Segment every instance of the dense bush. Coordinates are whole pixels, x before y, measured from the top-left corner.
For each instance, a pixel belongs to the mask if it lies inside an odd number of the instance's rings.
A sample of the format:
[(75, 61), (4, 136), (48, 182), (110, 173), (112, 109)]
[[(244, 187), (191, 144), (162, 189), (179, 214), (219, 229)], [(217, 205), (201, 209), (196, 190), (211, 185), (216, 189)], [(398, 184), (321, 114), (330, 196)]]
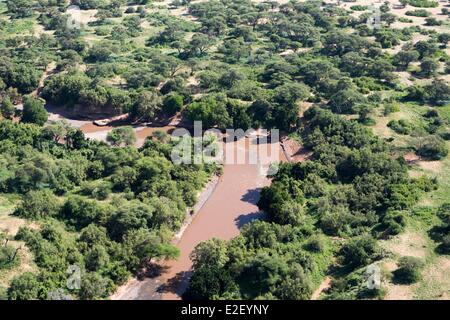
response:
[(406, 215), (404, 212), (400, 211), (390, 211), (386, 213), (386, 214), (383, 218), (381, 224), (385, 235), (397, 235), (404, 231), (404, 230), (406, 226)]
[[(216, 299), (309, 299), (340, 251), (343, 270), (355, 269), (332, 284), (330, 297), (351, 299), (382, 298), (383, 290), (367, 291), (360, 267), (378, 258), (378, 249), (370, 235), (381, 238), (401, 232), (405, 226), (407, 214), (423, 193), (433, 189), (436, 183), (431, 179), (409, 177), (407, 163), (389, 143), (374, 136), (366, 125), (374, 124), (377, 107), (383, 106), (386, 115), (396, 111), (406, 85), (406, 100), (413, 100), (414, 108), (420, 104), (446, 105), (450, 99), (450, 86), (442, 79), (422, 86), (401, 84), (396, 71), (411, 72), (411, 76), (433, 77), (439, 71), (437, 61), (446, 64), (444, 49), (449, 36), (412, 26), (401, 30), (389, 28), (396, 20), (387, 3), (380, 6), (382, 29), (367, 28), (368, 12), (354, 18), (349, 10), (325, 5), (319, 1), (277, 3), (244, 1), (173, 1), (172, 7), (185, 6), (195, 22), (174, 16), (147, 1), (72, 0), (83, 9), (96, 9), (95, 19), (79, 30), (67, 30), (64, 12), (68, 1), (6, 1), (5, 19), (0, 21), (1, 37), (0, 87), (1, 116), (15, 121), (0, 120), (0, 191), (23, 195), (14, 213), (22, 218), (39, 220), (40, 230), (21, 229), (17, 239), (23, 240), (33, 253), (38, 270), (35, 275), (24, 275), (14, 280), (8, 294), (11, 299), (46, 299), (65, 284), (67, 266), (75, 264), (83, 271), (82, 291), (57, 293), (84, 299), (103, 299), (150, 258), (174, 258), (178, 253), (169, 240), (184, 220), (187, 208), (195, 204), (198, 192), (216, 168), (208, 165), (174, 167), (170, 160), (173, 145), (165, 135), (157, 133), (139, 150), (131, 147), (136, 138), (129, 127), (115, 128), (107, 137), (113, 146), (85, 139), (83, 133), (61, 122), (48, 123), (42, 101), (21, 95), (42, 96), (51, 107), (66, 107), (69, 114), (129, 114), (132, 122), (162, 122), (178, 113), (188, 121), (203, 120), (203, 127), (280, 129), (301, 138), (303, 146), (311, 151), (311, 157), (300, 163), (284, 163), (272, 178), (272, 185), (262, 189), (259, 207), (267, 213), (267, 222), (255, 222), (243, 228), (240, 236), (230, 242), (210, 241), (198, 247), (193, 254), (194, 272), (186, 297)], [(437, 136), (446, 137), (445, 107), (440, 117), (430, 116), (416, 125), (405, 121), (392, 122), (389, 126), (403, 134), (421, 133), (416, 128)], [(418, 140), (417, 152), (431, 158), (444, 157), (447, 151), (441, 140), (431, 141)], [(413, 6), (432, 7), (437, 3), (427, 0), (407, 0)], [(449, 242), (445, 229), (436, 239), (444, 250)], [(48, 32), (32, 32), (34, 16)], [(22, 102), (26, 102), (21, 124), (15, 123), (21, 112), (13, 110)], [(410, 43), (417, 33), (430, 35), (426, 40)], [(397, 54), (389, 54), (383, 49), (403, 45)], [(408, 14), (424, 16), (424, 10), (410, 10)], [(366, 6), (351, 6), (352, 10), (365, 10)], [(100, 41), (92, 41), (92, 30)]]
[(406, 11), (405, 15), (410, 16), (424, 17), (428, 17), (430, 15), (429, 12), (423, 9), (416, 9), (418, 10)]
[(41, 100), (29, 97), (25, 101), (23, 107), (23, 113), (21, 121), (25, 123), (34, 123), (40, 126), (44, 125), (48, 118), (48, 114), (44, 107), (44, 104)]
[(182, 109), (183, 105), (183, 97), (176, 93), (175, 93), (167, 95), (164, 99), (163, 104), (163, 112), (169, 116), (173, 116), (174, 115)]
[(37, 219), (53, 217), (59, 212), (60, 204), (60, 200), (56, 197), (53, 194), (50, 190), (46, 189), (44, 190), (30, 191), (23, 196), (23, 200), (21, 204), (15, 209), (14, 214), (20, 217), (24, 218), (33, 219)]
[(446, 143), (443, 139), (438, 136), (432, 135), (434, 136), (430, 136), (420, 139), (418, 147), (416, 153), (421, 156), (428, 159), (433, 160), (439, 160), (447, 156), (449, 151)]
[(393, 273), (394, 277), (394, 281), (404, 284), (410, 284), (415, 283), (421, 279), (421, 271), (425, 263), (419, 258), (406, 256), (401, 258), (399, 262), (398, 267)]
[(438, 6), (439, 5), (437, 1), (429, 0), (406, 0), (406, 2), (410, 5), (414, 7), (425, 8), (433, 8)]
[(12, 281), (8, 290), (8, 298), (12, 300), (34, 300), (39, 298), (39, 287), (40, 285), (36, 276), (29, 272), (21, 275), (16, 278)]
[[(134, 148), (110, 147), (104, 143), (88, 141), (81, 137), (75, 138), (72, 128), (61, 134), (65, 143), (58, 142), (54, 135), (56, 128), (41, 128), (32, 124), (14, 123), (6, 120), (0, 122), (0, 137), (2, 148), (1, 160), (5, 165), (1, 170), (0, 186), (3, 192), (20, 191), (24, 197), (13, 213), (19, 217), (40, 221), (41, 228), (37, 230), (22, 227), (16, 235), (16, 240), (24, 241), (35, 257), (35, 262), (39, 269), (36, 274), (23, 274), (13, 280), (7, 294), (9, 299), (47, 299), (59, 288), (65, 288), (66, 271), (69, 265), (77, 265), (83, 274), (82, 289), (78, 292), (62, 292), (63, 295), (73, 295), (83, 299), (106, 298), (116, 286), (121, 284), (144, 263), (153, 258), (175, 258), (180, 252), (169, 243), (172, 233), (178, 229), (185, 217), (187, 206), (195, 205), (195, 195), (216, 169), (215, 165), (189, 166), (180, 166), (172, 173), (174, 166), (168, 159), (173, 145), (152, 139), (139, 151)], [(0, 257), (2, 268), (18, 261), (12, 248), (2, 246)], [(120, 193), (111, 194), (113, 188), (127, 191), (134, 200), (129, 200)], [(111, 196), (111, 201), (99, 201)]]
[(408, 135), (412, 133), (414, 129), (414, 127), (412, 123), (411, 123), (407, 120), (402, 119), (400, 120), (392, 120), (386, 125), (390, 128), (396, 132), (396, 133), (404, 135)]
[(366, 266), (377, 260), (381, 258), (381, 249), (375, 239), (369, 236), (362, 236), (357, 238), (352, 239), (342, 247), (341, 252), (342, 260), (344, 264), (355, 268)]

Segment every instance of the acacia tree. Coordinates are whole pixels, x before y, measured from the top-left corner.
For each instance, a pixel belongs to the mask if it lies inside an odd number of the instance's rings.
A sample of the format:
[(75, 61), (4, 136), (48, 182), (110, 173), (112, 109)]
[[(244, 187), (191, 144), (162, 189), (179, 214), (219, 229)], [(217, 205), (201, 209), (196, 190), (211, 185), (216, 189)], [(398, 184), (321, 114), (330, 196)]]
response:
[(44, 128), (43, 133), (45, 135), (49, 138), (58, 143), (59, 143), (61, 139), (65, 139), (69, 132), (73, 131), (74, 129), (71, 125), (67, 120), (63, 119), (64, 120), (60, 120), (54, 121), (49, 125)]
[(428, 78), (434, 76), (436, 73), (439, 66), (438, 61), (437, 63), (434, 59), (427, 58), (423, 59), (420, 66), (421, 69), (420, 74)]
[(395, 55), (393, 61), (394, 65), (402, 69), (406, 69), (411, 62), (416, 61), (419, 59), (420, 53), (415, 50), (405, 50), (407, 51), (402, 50)]
[(46, 122), (48, 118), (48, 114), (44, 107), (44, 102), (40, 99), (35, 98), (31, 97), (26, 97), (23, 107), (23, 113), (21, 121), (24, 123), (34, 123), (42, 127)]
[(188, 45), (186, 49), (189, 56), (200, 56), (204, 55), (211, 46), (212, 45), (212, 41), (210, 37), (204, 34), (195, 34), (192, 38)]
[(115, 128), (110, 132), (108, 134), (106, 140), (115, 146), (130, 146), (135, 144), (137, 139), (135, 133), (132, 127), (130, 126), (124, 126), (116, 128)]
[(161, 100), (159, 96), (156, 91), (145, 91), (140, 94), (137, 100), (131, 108), (130, 113), (131, 118), (138, 120), (153, 120), (157, 113), (160, 109), (161, 104)]
[(9, 97), (5, 97), (1, 103), (0, 108), (0, 113), (4, 118), (8, 119), (12, 119), (15, 113), (15, 108)]

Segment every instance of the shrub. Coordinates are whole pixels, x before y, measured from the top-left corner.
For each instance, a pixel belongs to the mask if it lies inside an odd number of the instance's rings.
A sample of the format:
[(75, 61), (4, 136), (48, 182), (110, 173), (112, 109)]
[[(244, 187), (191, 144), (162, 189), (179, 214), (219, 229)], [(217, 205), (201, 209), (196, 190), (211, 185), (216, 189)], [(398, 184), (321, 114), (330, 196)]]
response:
[(351, 10), (356, 11), (363, 11), (367, 10), (368, 7), (364, 5), (354, 5), (350, 7)]
[(438, 136), (433, 135), (425, 138), (421, 140), (416, 152), (419, 155), (425, 158), (432, 160), (439, 160), (447, 156), (449, 151), (446, 142), (442, 138)]
[(410, 19), (404, 17), (400, 17), (398, 20), (399, 22), (406, 23), (413, 23), (413, 21), (414, 20)]
[(392, 120), (386, 125), (390, 128), (399, 134), (406, 135), (410, 134), (413, 130), (414, 128), (412, 124), (409, 121), (405, 120), (401, 119), (403, 120)]
[(23, 218), (35, 219), (46, 218), (54, 216), (59, 212), (60, 206), (58, 198), (49, 190), (45, 189), (46, 190), (32, 191), (29, 192), (23, 196), (23, 202), (18, 206), (13, 214)]
[(428, 26), (438, 26), (442, 25), (442, 22), (433, 17), (430, 17), (425, 19), (425, 25)]
[(443, 237), (440, 245), (439, 248), (441, 251), (447, 254), (450, 253), (450, 234)]
[(429, 12), (423, 9), (416, 9), (418, 10), (406, 11), (405, 15), (410, 16), (423, 17), (427, 17), (429, 16)]
[(40, 126), (44, 125), (48, 118), (48, 114), (44, 107), (43, 100), (29, 97), (25, 99), (23, 107), (23, 113), (21, 121), (25, 123), (34, 123)]
[(439, 5), (437, 1), (427, 0), (407, 0), (407, 3), (412, 6), (414, 7), (425, 8), (433, 8), (438, 6)]
[(95, 29), (95, 34), (98, 36), (106, 36), (110, 34), (110, 32), (108, 28), (100, 27)]
[(325, 241), (323, 236), (317, 235), (319, 236), (313, 236), (309, 239), (305, 245), (305, 249), (309, 251), (316, 252), (322, 252), (324, 251), (326, 246)]
[(381, 258), (381, 249), (378, 244), (376, 240), (372, 237), (368, 235), (364, 235), (356, 238), (351, 239), (348, 243), (345, 244), (340, 251), (343, 263), (354, 268), (368, 265), (373, 262)]
[(424, 266), (424, 262), (420, 258), (407, 256), (401, 258), (399, 262), (399, 268), (393, 272), (395, 282), (405, 284), (410, 284), (415, 283), (420, 280), (421, 276), (421, 271)]
[(95, 299), (106, 298), (113, 288), (113, 284), (111, 280), (103, 277), (96, 273), (88, 273), (83, 276), (82, 280), (81, 287), (79, 294), (81, 300), (91, 300)]
[(7, 119), (12, 119), (15, 114), (16, 110), (15, 106), (14, 106), (9, 97), (4, 97), (0, 104), (0, 115)]
[(181, 111), (181, 110), (183, 106), (183, 97), (177, 93), (171, 93), (164, 98), (163, 105), (163, 110), (166, 115), (171, 116), (175, 115), (177, 112)]
[(384, 116), (387, 116), (393, 113), (401, 111), (399, 105), (395, 104), (387, 104), (384, 106), (384, 110), (383, 112)]
[(433, 80), (431, 84), (427, 85), (424, 89), (426, 93), (426, 98), (432, 103), (436, 105), (441, 106), (448, 104), (450, 101), (450, 87), (447, 83), (447, 82), (441, 79), (437, 79), (439, 80)]
[(81, 194), (89, 196), (98, 200), (106, 200), (111, 192), (112, 187), (110, 182), (104, 181), (95, 181), (93, 182), (86, 182), (82, 185)]
[(8, 289), (8, 298), (11, 300), (33, 300), (38, 298), (39, 294), (39, 290), (40, 284), (37, 278), (37, 276), (30, 272), (27, 272), (13, 279), (9, 288)]
[(388, 235), (395, 235), (399, 234), (404, 231), (404, 230), (406, 226), (406, 216), (404, 212), (400, 211), (388, 211), (382, 220), (382, 226), (385, 230), (385, 234)]

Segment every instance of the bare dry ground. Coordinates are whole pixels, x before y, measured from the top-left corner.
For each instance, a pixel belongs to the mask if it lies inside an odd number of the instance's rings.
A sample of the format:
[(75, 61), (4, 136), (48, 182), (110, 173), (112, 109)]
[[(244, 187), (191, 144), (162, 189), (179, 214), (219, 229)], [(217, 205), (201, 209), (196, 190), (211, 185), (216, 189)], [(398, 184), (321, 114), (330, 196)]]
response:
[[(425, 258), (427, 254), (426, 245), (426, 241), (423, 235), (409, 229), (408, 231), (390, 240), (382, 242), (382, 246), (396, 257), (392, 259), (388, 259), (382, 263), (382, 267), (386, 269), (388, 272), (392, 272), (396, 270), (398, 266), (396, 262), (400, 256), (413, 256), (419, 258)], [(410, 300), (414, 298), (415, 285), (408, 285), (394, 284), (391, 280), (387, 279), (383, 285), (387, 292), (384, 298), (386, 300)]]
[(398, 236), (390, 240), (383, 243), (389, 251), (393, 253), (398, 256), (411, 256), (419, 258), (425, 258), (427, 254), (427, 249), (428, 245), (426, 239), (424, 235), (414, 231), (406, 231)]
[(441, 256), (435, 259), (433, 263), (428, 265), (423, 272), (423, 279), (416, 288), (415, 292), (418, 299), (450, 300), (450, 258), (447, 256)]
[(428, 228), (419, 222), (413, 222), (404, 233), (391, 239), (381, 242), (382, 246), (393, 255), (392, 257), (384, 260), (381, 267), (390, 272), (397, 270), (397, 262), (400, 257), (411, 256), (422, 259), (425, 263), (425, 267), (421, 273), (422, 277), (416, 284), (408, 285), (394, 284), (389, 278), (383, 285), (387, 292), (385, 300), (437, 299), (450, 300), (450, 277), (448, 276), (450, 271), (450, 257), (436, 254), (436, 243), (430, 239), (427, 233)]
[[(28, 248), (20, 241), (14, 241), (10, 240), (9, 244), (16, 248), (20, 248), (18, 255), (20, 262), (19, 266), (9, 270), (0, 270), (0, 287), (7, 287), (13, 278), (25, 272), (30, 272), (37, 271), (37, 267), (33, 261), (33, 257)], [(0, 195), (0, 231), (6, 232), (11, 237), (15, 235), (21, 226), (27, 226), (31, 228), (36, 228), (39, 227), (35, 224), (27, 221), (10, 215), (14, 208), (14, 201), (7, 199)]]
[(332, 280), (331, 277), (326, 277), (317, 289), (313, 294), (311, 298), (311, 300), (319, 300), (322, 293), (331, 287)]

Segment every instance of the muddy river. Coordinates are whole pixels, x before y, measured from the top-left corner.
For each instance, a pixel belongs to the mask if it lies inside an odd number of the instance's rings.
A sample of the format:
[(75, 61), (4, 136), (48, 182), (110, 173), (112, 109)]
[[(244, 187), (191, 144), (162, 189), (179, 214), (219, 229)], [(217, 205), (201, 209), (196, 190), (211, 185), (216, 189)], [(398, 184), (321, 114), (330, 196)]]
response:
[[(177, 244), (181, 252), (180, 257), (176, 260), (162, 262), (162, 274), (155, 278), (147, 278), (143, 280), (133, 279), (118, 290), (112, 299), (129, 300), (168, 299), (180, 299), (188, 284), (192, 265), (189, 255), (198, 243), (209, 239), (216, 238), (227, 240), (238, 235), (241, 227), (252, 220), (261, 218), (263, 214), (259, 211), (256, 205), (261, 188), (270, 184), (270, 180), (264, 175), (264, 171), (259, 164), (245, 163), (247, 164), (225, 164), (223, 173), (210, 197), (196, 214), (192, 221), (185, 230)], [(247, 138), (244, 145), (240, 142), (233, 142), (235, 150), (244, 148), (247, 158), (249, 142)], [(285, 160), (284, 156), (278, 143), (273, 143), (272, 150), (277, 153), (281, 160)], [(262, 163), (268, 163), (268, 159), (262, 159)]]
[[(245, 163), (236, 164), (231, 161), (226, 162), (222, 175), (214, 186), (203, 205), (196, 213), (192, 221), (186, 228), (176, 244), (180, 250), (180, 256), (177, 260), (165, 261), (161, 263), (161, 274), (155, 278), (133, 279), (119, 289), (110, 299), (125, 300), (174, 299), (180, 299), (188, 284), (192, 265), (189, 255), (196, 246), (201, 242), (209, 239), (216, 238), (227, 240), (237, 236), (241, 227), (250, 221), (263, 217), (256, 206), (261, 188), (270, 184), (270, 180), (265, 175), (267, 169), (264, 165), (273, 160), (270, 156), (276, 154), (282, 162), (286, 159), (278, 143), (268, 144), (272, 153), (260, 155), (260, 159), (257, 164), (249, 160), (249, 154), (254, 154), (255, 150), (249, 147), (255, 144), (254, 139), (245, 138), (237, 142), (222, 143), (236, 152), (241, 151), (240, 156), (245, 155)], [(106, 127), (99, 128), (88, 123), (80, 126), (85, 133), (87, 137), (103, 140), (112, 128)], [(175, 128), (169, 126), (159, 128), (139, 127), (135, 128), (138, 139), (137, 146), (141, 146), (145, 138), (157, 130), (161, 130), (170, 133)]]

